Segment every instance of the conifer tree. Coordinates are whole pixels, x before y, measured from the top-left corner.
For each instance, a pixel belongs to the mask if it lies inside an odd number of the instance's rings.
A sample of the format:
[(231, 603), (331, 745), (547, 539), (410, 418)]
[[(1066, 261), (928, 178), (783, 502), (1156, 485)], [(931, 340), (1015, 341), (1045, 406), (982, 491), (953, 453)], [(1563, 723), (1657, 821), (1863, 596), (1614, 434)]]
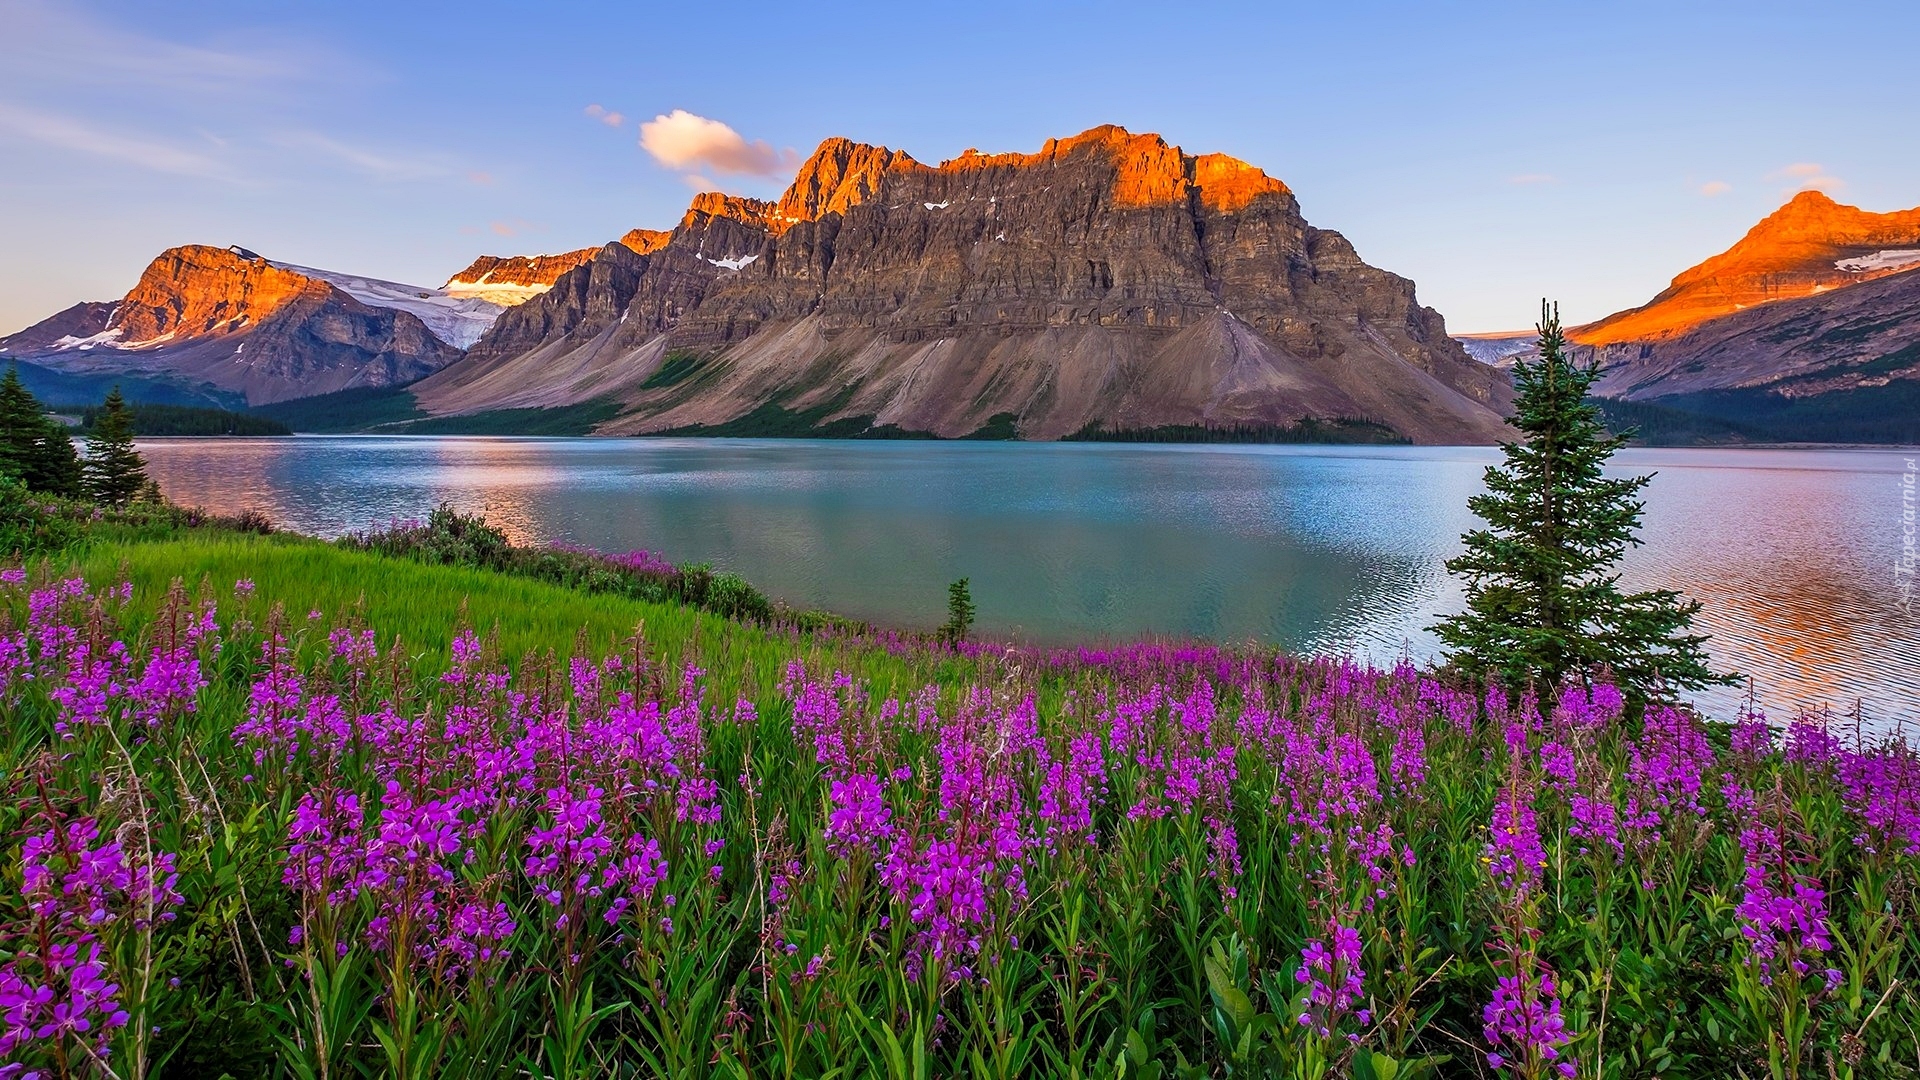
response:
[(99, 503), (116, 506), (124, 505), (138, 495), (147, 481), (143, 460), (134, 446), (131, 413), (116, 385), (108, 395), (87, 439), (87, 460), (84, 467), (86, 492)]
[(969, 578), (960, 578), (949, 585), (948, 620), (939, 632), (945, 640), (956, 643), (966, 640), (969, 634), (975, 611), (971, 598)]
[(1468, 609), (1434, 627), (1456, 664), (1516, 687), (1532, 681), (1549, 686), (1605, 668), (1639, 697), (1653, 695), (1665, 688), (1696, 688), (1729, 680), (1710, 671), (1702, 646), (1708, 637), (1690, 632), (1699, 604), (1667, 589), (1623, 594), (1615, 567), (1630, 545), (1636, 545), (1643, 505), (1638, 496), (1653, 476), (1609, 477), (1602, 470), (1631, 434), (1609, 435), (1588, 393), (1599, 372), (1596, 364), (1577, 365), (1569, 357), (1557, 309), (1543, 303), (1537, 358), (1518, 361), (1512, 371), (1518, 393), (1513, 422), (1525, 439), (1503, 445), (1504, 462), (1485, 471), (1486, 492), (1469, 500), (1469, 507), (1485, 524), (1464, 536), (1465, 553), (1447, 563), (1448, 570), (1465, 578)]
[(18, 374), (18, 364), (12, 364), (0, 381), (0, 474), (17, 477), (32, 491), (71, 497), (81, 495), (79, 461), (64, 427), (47, 417), (41, 404), (25, 387)]

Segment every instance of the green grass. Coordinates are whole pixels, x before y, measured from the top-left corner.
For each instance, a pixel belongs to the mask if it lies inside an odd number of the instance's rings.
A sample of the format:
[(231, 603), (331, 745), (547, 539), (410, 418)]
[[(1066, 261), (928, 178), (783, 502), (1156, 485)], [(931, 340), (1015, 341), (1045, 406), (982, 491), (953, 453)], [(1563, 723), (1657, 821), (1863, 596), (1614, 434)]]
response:
[(667, 354), (660, 367), (641, 384), (641, 389), (659, 389), (673, 386), (689, 378), (699, 370), (704, 360), (696, 353), (677, 351)]
[[(776, 684), (797, 646), (790, 634), (743, 624), (685, 606), (586, 593), (561, 586), (485, 570), (429, 564), (350, 550), (294, 534), (254, 536), (213, 529), (192, 529), (161, 540), (108, 532), (80, 552), (51, 560), (57, 565), (70, 565), (93, 582), (130, 581), (142, 602), (155, 603), (176, 578), (193, 591), (204, 581), (223, 596), (242, 578), (254, 582), (257, 607), (283, 604), (297, 625), (314, 609), (331, 617), (358, 608), (386, 642), (398, 636), (407, 655), (442, 657), (462, 624), (496, 636), (502, 655), (597, 653), (616, 647), (641, 627), (651, 647), (677, 660), (700, 655), (726, 688), (757, 697)], [(975, 664), (963, 659), (909, 662), (876, 648), (825, 638), (810, 643), (810, 656), (886, 688), (907, 689), (933, 683), (961, 683), (976, 673)]]
[(847, 394), (825, 404), (802, 409), (790, 409), (773, 402), (766, 403), (739, 417), (716, 424), (687, 426), (649, 433), (660, 436), (692, 436), (764, 438), (927, 439), (936, 438), (931, 433), (908, 430), (894, 425), (875, 425), (873, 415), (842, 417), (830, 420), (825, 418), (839, 408)]
[(1017, 415), (1011, 412), (1001, 412), (993, 415), (982, 427), (963, 437), (967, 440), (994, 441), (1003, 441), (1018, 440)]

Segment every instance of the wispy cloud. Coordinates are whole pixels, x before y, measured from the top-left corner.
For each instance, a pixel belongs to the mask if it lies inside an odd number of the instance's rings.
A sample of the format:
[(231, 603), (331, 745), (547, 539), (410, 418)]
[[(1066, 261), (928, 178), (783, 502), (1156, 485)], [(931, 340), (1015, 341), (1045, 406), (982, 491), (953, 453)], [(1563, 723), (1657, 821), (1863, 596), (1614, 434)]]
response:
[(1701, 194), (1709, 197), (1713, 197), (1725, 194), (1731, 191), (1733, 187), (1730, 183), (1718, 180), (1703, 183), (1698, 189)]
[(343, 166), (377, 180), (397, 182), (441, 179), (456, 171), (451, 163), (436, 156), (413, 155), (369, 148), (349, 143), (315, 131), (293, 131), (274, 134), (271, 141), (284, 148), (307, 153)]
[(1846, 188), (1846, 181), (1832, 174), (1820, 163), (1800, 162), (1788, 165), (1768, 176), (1768, 180), (1786, 180), (1789, 192), (1819, 190), (1831, 193)]
[(85, 82), (88, 86), (132, 85), (178, 93), (221, 95), (327, 71), (339, 78), (344, 60), (322, 56), (309, 47), (281, 41), (253, 41), (225, 47), (175, 42), (127, 30), (67, 5), (34, 0), (0, 0), (0, 25), (7, 27), (0, 39), (0, 59), (8, 73), (34, 84)]
[(0, 132), (42, 144), (134, 165), (157, 172), (213, 178), (229, 178), (228, 169), (215, 158), (169, 143), (147, 137), (117, 132), (74, 117), (32, 109), (0, 101)]
[(1557, 183), (1559, 179), (1556, 175), (1543, 173), (1526, 173), (1510, 177), (1508, 183), (1516, 185), (1533, 185)]
[(684, 172), (687, 183), (712, 187), (714, 182), (699, 175), (702, 169), (721, 175), (777, 178), (794, 169), (800, 161), (796, 150), (777, 150), (763, 139), (750, 142), (727, 124), (679, 109), (640, 124), (640, 145), (662, 165)]
[(593, 118), (610, 127), (619, 128), (624, 124), (625, 118), (622, 113), (608, 109), (597, 103), (587, 105), (583, 111), (586, 116)]

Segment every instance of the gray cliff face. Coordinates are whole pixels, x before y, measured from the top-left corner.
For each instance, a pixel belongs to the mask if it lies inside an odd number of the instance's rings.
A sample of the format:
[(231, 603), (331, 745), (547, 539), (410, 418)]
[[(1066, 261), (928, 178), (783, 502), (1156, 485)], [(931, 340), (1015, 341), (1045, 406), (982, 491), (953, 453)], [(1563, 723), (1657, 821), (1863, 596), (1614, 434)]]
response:
[[(504, 317), (464, 362), (422, 384), (417, 395), (428, 408), (447, 413), (521, 405), (559, 405), (613, 393), (629, 408), (606, 429), (626, 432), (720, 423), (771, 403), (957, 436), (1010, 412), (1024, 438), (1056, 438), (1089, 426), (1292, 424), (1303, 417), (1372, 419), (1419, 441), (1488, 442), (1504, 434), (1505, 378), (1470, 359), (1445, 333), (1441, 317), (1416, 303), (1412, 282), (1367, 265), (1340, 234), (1308, 225), (1286, 185), (1230, 157), (1187, 155), (1156, 137), (1103, 127), (1028, 154), (968, 155), (932, 168), (896, 152), (833, 139), (822, 145), (778, 204), (704, 194), (645, 264), (615, 327), (587, 317), (561, 286)], [(696, 361), (697, 376), (666, 385), (645, 385), (671, 354)], [(495, 375), (482, 381), (461, 370), (480, 363)], [(517, 379), (496, 374), (518, 362), (528, 369)]]

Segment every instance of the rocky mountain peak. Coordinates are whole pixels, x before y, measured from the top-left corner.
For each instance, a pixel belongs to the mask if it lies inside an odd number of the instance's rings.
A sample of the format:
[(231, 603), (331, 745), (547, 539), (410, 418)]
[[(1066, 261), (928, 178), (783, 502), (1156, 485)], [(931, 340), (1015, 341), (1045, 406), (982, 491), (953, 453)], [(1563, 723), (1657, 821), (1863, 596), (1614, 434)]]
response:
[(1023, 153), (966, 153), (932, 167), (886, 147), (830, 138), (815, 150), (777, 204), (714, 193), (698, 195), (664, 246), (644, 256), (597, 257), (567, 273), (546, 296), (506, 314), (461, 362), (414, 388), (422, 407), (437, 413), (568, 405), (613, 397), (627, 410), (608, 434), (727, 424), (768, 407), (952, 437), (1013, 417), (1022, 438), (1060, 438), (1091, 426), (1136, 429), (1172, 424), (1293, 425), (1302, 417), (1357, 418), (1426, 441), (1487, 441), (1503, 436), (1504, 377), (1471, 359), (1445, 335), (1441, 317), (1417, 303), (1411, 281), (1369, 266), (1340, 234), (1308, 225), (1285, 184), (1227, 154), (1189, 155), (1160, 137), (1104, 125)]
[[(665, 247), (673, 235), (671, 230), (660, 230), (637, 228), (630, 230), (617, 241), (637, 254), (646, 255)], [(585, 249), (590, 257), (597, 249)]]
[(1803, 190), (1755, 225), (1733, 246), (1676, 276), (1668, 287), (1648, 304), (1575, 329), (1571, 336), (1582, 344), (1601, 345), (1658, 340), (1685, 333), (1706, 322), (1760, 304), (1805, 297), (1920, 267), (1920, 208), (1881, 214), (1836, 202), (1822, 192)]
[(690, 227), (707, 218), (722, 218), (761, 228), (768, 228), (775, 204), (762, 200), (710, 191), (695, 195), (682, 222), (682, 228)]
[(908, 154), (884, 147), (855, 142), (840, 136), (824, 140), (802, 166), (778, 203), (773, 215), (776, 232), (799, 222), (815, 220), (827, 213), (843, 213), (872, 197), (878, 191), (885, 176), (890, 170), (924, 168)]
[(107, 330), (119, 330), (119, 348), (131, 348), (181, 337), (215, 336), (236, 331), (267, 317), (297, 299), (324, 299), (330, 288), (326, 283), (276, 266), (257, 256), (205, 245), (187, 245), (166, 250), (148, 264), (134, 288), (123, 299)]
[(0, 350), (66, 373), (91, 375), (134, 374), (240, 395), (254, 405), (355, 387), (387, 386), (413, 381), (458, 359), (462, 350), (449, 339), (464, 332), (476, 336), (500, 309), (481, 301), (455, 298), (434, 290), (273, 262), (247, 249), (189, 245), (167, 249), (148, 264), (135, 285), (117, 304), (83, 304), (0, 342)]

